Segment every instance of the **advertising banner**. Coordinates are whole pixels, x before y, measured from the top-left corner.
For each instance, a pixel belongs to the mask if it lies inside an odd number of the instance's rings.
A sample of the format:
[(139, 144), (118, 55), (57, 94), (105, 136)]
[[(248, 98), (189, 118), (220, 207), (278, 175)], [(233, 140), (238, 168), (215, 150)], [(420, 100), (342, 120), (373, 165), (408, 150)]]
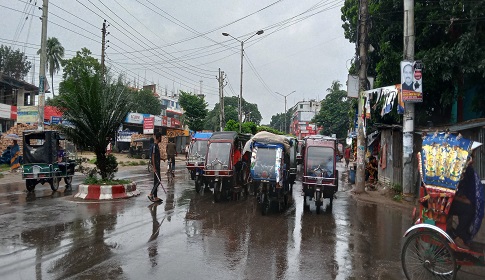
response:
[(126, 142), (130, 143), (131, 141), (131, 137), (134, 133), (135, 134), (137, 133), (134, 131), (124, 130), (126, 131), (118, 131), (117, 140), (117, 142)]
[(173, 118), (172, 119), (172, 125), (175, 127), (179, 127), (180, 125), (180, 120)]
[(51, 124), (60, 124), (62, 122), (62, 118), (60, 117), (55, 116), (51, 116)]
[(171, 124), (172, 118), (168, 117), (167, 120), (167, 125), (165, 126), (170, 127), (172, 127), (172, 122)]
[(144, 115), (139, 113), (128, 113), (127, 118), (126, 116), (125, 121), (126, 123), (139, 124), (143, 124)]
[(17, 122), (20, 123), (37, 123), (38, 121), (38, 108), (35, 106), (18, 106), (17, 118)]
[(154, 117), (150, 117), (148, 118), (144, 118), (143, 125), (143, 134), (153, 134), (154, 132), (154, 125), (155, 119)]
[(166, 128), (167, 124), (167, 118), (168, 117), (164, 116), (162, 118), (162, 126), (165, 126)]
[(154, 121), (154, 125), (157, 126), (162, 126), (162, 117), (158, 116), (155, 116), (154, 119), (155, 119)]
[(0, 102), (0, 118), (6, 119), (10, 119), (11, 115), (11, 105), (1, 104)]
[(423, 87), (422, 71), (422, 67), (420, 62), (405, 61), (401, 61), (400, 65), (401, 69), (401, 82), (402, 100), (405, 102), (422, 102), (423, 100), (422, 85)]

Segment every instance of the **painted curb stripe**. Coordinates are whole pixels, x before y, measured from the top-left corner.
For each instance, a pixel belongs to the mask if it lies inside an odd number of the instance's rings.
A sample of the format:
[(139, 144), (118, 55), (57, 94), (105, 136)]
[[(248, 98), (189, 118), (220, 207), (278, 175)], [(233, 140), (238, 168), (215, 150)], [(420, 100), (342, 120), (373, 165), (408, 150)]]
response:
[(127, 198), (140, 195), (140, 191), (136, 189), (136, 183), (130, 183), (132, 184), (120, 185), (80, 185), (78, 189), (78, 193), (74, 197), (83, 199), (98, 200), (106, 200)]

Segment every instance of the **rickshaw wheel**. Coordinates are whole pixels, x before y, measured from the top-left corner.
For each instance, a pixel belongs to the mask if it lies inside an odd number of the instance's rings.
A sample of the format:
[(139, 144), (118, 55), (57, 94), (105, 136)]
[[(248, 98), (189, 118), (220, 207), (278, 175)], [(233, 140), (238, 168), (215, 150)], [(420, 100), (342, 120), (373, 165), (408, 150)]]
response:
[(202, 180), (201, 176), (197, 176), (195, 180), (195, 189), (197, 193), (201, 193), (200, 192), (202, 188), (203, 182), (203, 178)]
[(221, 186), (222, 182), (218, 181), (220, 182), (215, 183), (214, 186), (214, 201), (216, 202), (220, 202), (222, 199), (222, 190)]
[(33, 192), (35, 189), (36, 182), (35, 180), (27, 179), (26, 182), (26, 188), (28, 192)]
[(304, 211), (308, 211), (310, 210), (310, 206), (308, 205), (307, 204), (307, 198), (306, 194), (304, 194), (303, 205), (303, 209)]
[(403, 246), (401, 257), (402, 267), (407, 279), (414, 279), (419, 276), (419, 278), (425, 279), (433, 277), (438, 277), (441, 279), (455, 279), (457, 272), (456, 260), (454, 254), (454, 252), (450, 247), (447, 240), (437, 232), (429, 231), (418, 231), (411, 235), (406, 241)]
[(52, 190), (53, 191), (57, 191), (59, 187), (59, 182), (61, 178), (56, 177), (52, 177), (54, 178), (49, 179), (49, 183)]
[(141, 156), (142, 159), (146, 159), (146, 157), (147, 159), (146, 154), (143, 153)]
[(68, 177), (64, 177), (64, 181), (66, 185), (66, 188), (70, 188), (72, 184), (72, 176), (66, 176)]
[(270, 202), (266, 193), (262, 192), (261, 195), (261, 205), (262, 215), (267, 215), (269, 211), (270, 206)]

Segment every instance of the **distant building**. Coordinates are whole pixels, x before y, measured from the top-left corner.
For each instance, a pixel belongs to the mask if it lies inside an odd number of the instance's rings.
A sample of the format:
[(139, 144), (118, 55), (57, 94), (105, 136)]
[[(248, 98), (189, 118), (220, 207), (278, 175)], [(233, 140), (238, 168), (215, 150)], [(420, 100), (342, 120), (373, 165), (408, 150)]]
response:
[(290, 125), (290, 133), (296, 136), (300, 139), (302, 139), (307, 136), (314, 135), (318, 134), (319, 129), (317, 129), (316, 125), (310, 122), (313, 118), (320, 110), (321, 103), (313, 99), (308, 101), (300, 101), (292, 108), (294, 112)]
[[(17, 120), (18, 109), (31, 109), (32, 113), (37, 113), (37, 108), (34, 104), (35, 97), (38, 95), (38, 87), (23, 81), (4, 75), (0, 75), (0, 133), (5, 132), (14, 125)], [(32, 116), (33, 122), (37, 122), (38, 114)]]

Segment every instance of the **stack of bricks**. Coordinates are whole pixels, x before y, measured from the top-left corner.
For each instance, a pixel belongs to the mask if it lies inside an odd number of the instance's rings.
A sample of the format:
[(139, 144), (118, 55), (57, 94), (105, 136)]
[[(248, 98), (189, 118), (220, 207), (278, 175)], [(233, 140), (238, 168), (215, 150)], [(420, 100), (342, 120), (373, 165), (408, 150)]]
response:
[[(10, 139), (6, 139), (7, 134), (15, 134), (19, 136), (20, 140), (18, 140), (18, 144), (20, 147), (20, 152), (22, 155), (23, 147), (23, 143), (22, 139), (23, 131), (30, 130), (37, 130), (37, 125), (33, 125), (25, 124), (19, 123), (21, 124), (17, 124), (12, 127), (0, 137), (0, 153), (3, 153), (7, 148), (9, 146), (13, 145), (13, 141)], [(52, 129), (48, 126), (45, 126), (45, 130)]]

